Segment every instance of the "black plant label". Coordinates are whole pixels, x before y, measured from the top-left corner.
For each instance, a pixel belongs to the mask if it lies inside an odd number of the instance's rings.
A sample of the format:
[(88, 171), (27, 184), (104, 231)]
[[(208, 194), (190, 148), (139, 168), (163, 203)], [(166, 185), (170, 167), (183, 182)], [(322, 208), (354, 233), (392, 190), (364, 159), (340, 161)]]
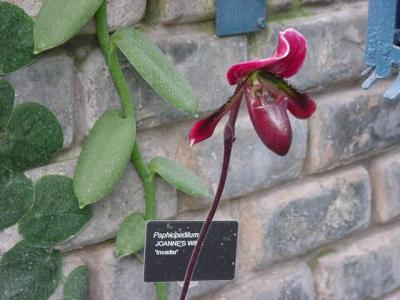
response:
[[(147, 223), (146, 234), (144, 272), (144, 282), (151, 282), (183, 281), (187, 265), (190, 259), (191, 254), (196, 244), (203, 221), (150, 221)], [(195, 281), (206, 280), (230, 280), (234, 279), (236, 260), (236, 255), (238, 224), (238, 221), (214, 221), (211, 225), (210, 230), (206, 238), (192, 279)]]

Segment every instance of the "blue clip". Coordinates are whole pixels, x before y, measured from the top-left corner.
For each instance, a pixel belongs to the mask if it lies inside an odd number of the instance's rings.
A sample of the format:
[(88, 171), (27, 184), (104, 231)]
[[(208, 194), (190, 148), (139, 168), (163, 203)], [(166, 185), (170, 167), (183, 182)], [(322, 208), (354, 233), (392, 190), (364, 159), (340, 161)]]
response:
[[(371, 73), (367, 79), (362, 83), (362, 88), (367, 89), (371, 87), (378, 79), (391, 77), (392, 73), (392, 66), (400, 66), (400, 8), (397, 0), (369, 0), (369, 6), (367, 40), (365, 52), (365, 63), (370, 67), (362, 73), (365, 75)], [(384, 94), (384, 97), (391, 100), (397, 99), (400, 94), (400, 74), (392, 85)]]

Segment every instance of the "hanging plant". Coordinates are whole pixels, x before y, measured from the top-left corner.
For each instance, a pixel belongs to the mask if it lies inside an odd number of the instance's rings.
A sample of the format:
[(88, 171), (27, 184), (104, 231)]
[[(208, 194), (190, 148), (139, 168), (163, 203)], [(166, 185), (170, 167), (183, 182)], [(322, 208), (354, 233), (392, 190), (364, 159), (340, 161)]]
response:
[[(112, 192), (131, 160), (144, 188), (145, 211), (131, 213), (121, 225), (117, 235), (117, 252), (120, 257), (136, 253), (143, 248), (145, 222), (155, 218), (156, 175), (180, 191), (199, 197), (209, 197), (208, 187), (196, 175), (182, 166), (166, 158), (157, 157), (148, 162), (143, 159), (136, 137), (135, 111), (134, 104), (118, 60), (118, 50), (122, 53), (142, 77), (166, 102), (178, 109), (194, 114), (197, 108), (197, 100), (190, 86), (176, 70), (155, 43), (135, 29), (121, 29), (110, 36), (107, 26), (107, 2), (102, 0), (61, 0), (44, 2), (35, 21), (20, 8), (7, 2), (0, 2), (0, 75), (7, 74), (33, 62), (38, 54), (61, 45), (71, 39), (94, 15), (96, 20), (97, 37), (120, 98), (121, 110), (106, 112), (98, 119), (84, 143), (76, 168), (73, 180), (65, 176), (51, 175), (42, 177), (35, 184), (22, 173), (26, 170), (44, 165), (63, 147), (63, 135), (61, 126), (52, 112), (38, 103), (25, 103), (14, 108), (14, 90), (7, 81), (0, 80), (0, 231), (16, 223), (23, 239), (0, 259), (0, 299), (47, 299), (55, 290), (62, 278), (61, 266), (62, 260), (60, 252), (52, 248), (71, 238), (80, 231), (92, 216), (90, 205), (99, 201)], [(64, 299), (88, 299), (87, 267), (81, 266), (70, 273), (64, 286)], [(166, 299), (166, 284), (156, 283), (157, 299)]]

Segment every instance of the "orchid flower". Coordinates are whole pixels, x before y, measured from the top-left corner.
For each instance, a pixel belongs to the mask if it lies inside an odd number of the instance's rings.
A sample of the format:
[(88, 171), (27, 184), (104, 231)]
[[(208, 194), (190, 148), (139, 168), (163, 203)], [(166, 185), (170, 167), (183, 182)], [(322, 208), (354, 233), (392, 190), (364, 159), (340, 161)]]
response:
[(279, 34), (278, 46), (272, 56), (265, 59), (248, 61), (234, 65), (228, 70), (227, 77), (229, 84), (237, 85), (233, 96), (215, 112), (208, 117), (197, 122), (191, 129), (189, 134), (190, 144), (193, 145), (210, 137), (223, 116), (229, 113), (229, 118), (225, 126), (224, 135), (224, 154), (218, 187), (206, 219), (202, 226), (197, 243), (192, 253), (186, 272), (180, 300), (185, 300), (193, 273), (205, 239), (222, 196), (228, 172), (233, 143), (235, 139), (235, 124), (242, 99), (244, 94), (249, 115), (255, 129), (262, 142), (271, 150), (281, 156), (286, 155), (289, 150), (292, 139), (292, 131), (289, 117), (287, 111), (299, 119), (307, 119), (316, 111), (316, 104), (307, 94), (297, 91), (294, 87), (287, 83), (286, 79), (296, 74), (304, 63), (307, 49), (307, 43), (304, 37), (294, 29), (287, 29)]
[(274, 53), (268, 58), (243, 62), (232, 66), (227, 73), (227, 79), (230, 85), (237, 84), (237, 88), (233, 96), (220, 108), (208, 117), (197, 122), (192, 128), (189, 134), (190, 144), (193, 145), (210, 137), (213, 133), (217, 125), (224, 115), (231, 111), (236, 101), (241, 102), (244, 94), (249, 115), (255, 129), (262, 142), (271, 150), (279, 155), (286, 155), (290, 148), (292, 137), (292, 130), (287, 111), (297, 118), (306, 119), (310, 117), (316, 109), (315, 102), (306, 94), (298, 91), (285, 80), (291, 77), (297, 73), (303, 64), (306, 56), (307, 42), (301, 33), (291, 28), (279, 33), (278, 45)]

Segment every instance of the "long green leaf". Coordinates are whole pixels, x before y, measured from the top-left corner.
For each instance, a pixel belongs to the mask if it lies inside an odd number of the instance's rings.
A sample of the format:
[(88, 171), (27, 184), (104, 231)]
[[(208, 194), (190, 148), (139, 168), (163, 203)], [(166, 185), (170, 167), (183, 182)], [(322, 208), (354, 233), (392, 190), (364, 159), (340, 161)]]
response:
[(112, 40), (118, 47), (134, 67), (152, 88), (163, 98), (172, 105), (184, 111), (194, 114), (197, 108), (197, 99), (192, 89), (185, 79), (177, 72), (175, 68), (154, 42), (141, 33), (132, 29), (123, 29), (116, 32), (112, 35)]
[(4, 75), (14, 71), (32, 62), (34, 59), (33, 51), (34, 47), (33, 29), (34, 23), (31, 17), (25, 13), (23, 9), (15, 5), (2, 1), (0, 4), (0, 75)]
[(210, 196), (208, 189), (204, 182), (195, 174), (184, 167), (173, 161), (160, 157), (155, 157), (150, 163), (150, 167), (153, 172), (157, 173), (169, 183), (177, 189), (183, 192), (193, 196), (208, 197)]
[(50, 251), (46, 249), (32, 246), (25, 241), (21, 241), (3, 256), (0, 262), (0, 299), (37, 300), (47, 300), (57, 287), (61, 279), (62, 275), (61, 265), (62, 261), (61, 255), (57, 250)]
[(133, 149), (135, 138), (135, 124), (133, 118), (122, 118), (119, 112), (113, 111), (104, 114), (95, 124), (84, 144), (74, 175), (74, 191), (78, 199), (81, 208), (100, 200), (111, 192), (123, 174)]
[(34, 204), (32, 208), (19, 223), (19, 232), (28, 242), (37, 246), (49, 247), (68, 239), (69, 239), (82, 229), (92, 216), (90, 206), (80, 210), (76, 196), (74, 194), (72, 180), (67, 177), (59, 175), (49, 175), (43, 177), (36, 183), (34, 188), (35, 194)]
[(32, 206), (34, 197), (33, 194), (33, 182), (21, 173), (16, 173), (3, 167), (0, 167), (0, 231), (18, 222), (18, 221)]
[(63, 300), (88, 300), (88, 266), (83, 265), (76, 268), (69, 274), (67, 279), (64, 285), (64, 290), (63, 292), (64, 296)]
[(53, 48), (64, 43), (74, 36), (88, 22), (98, 9), (103, 1), (104, 0), (45, 0), (36, 19), (34, 27), (34, 52), (39, 53), (45, 50)]
[(144, 215), (140, 213), (133, 213), (127, 217), (121, 225), (118, 231), (116, 243), (118, 255), (118, 257), (122, 257), (127, 255), (132, 254), (144, 248), (146, 221), (145, 223)]

